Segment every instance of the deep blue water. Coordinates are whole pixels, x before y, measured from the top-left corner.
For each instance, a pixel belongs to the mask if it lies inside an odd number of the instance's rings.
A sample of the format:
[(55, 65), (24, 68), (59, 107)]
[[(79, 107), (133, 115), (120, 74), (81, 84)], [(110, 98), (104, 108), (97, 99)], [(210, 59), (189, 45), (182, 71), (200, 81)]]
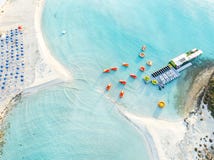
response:
[[(34, 95), (24, 98), (11, 113), (7, 120), (10, 126), (6, 134), (6, 141), (3, 152), (3, 159), (17, 160), (15, 159), (38, 160), (61, 159), (84, 160), (88, 159), (107, 160), (111, 159), (118, 160), (136, 160), (149, 159), (149, 151), (143, 136), (125, 119), (118, 112), (117, 107), (123, 107), (132, 112), (146, 116), (164, 119), (175, 120), (182, 117), (177, 112), (177, 95), (181, 87), (188, 85), (189, 81), (179, 79), (166, 86), (164, 90), (160, 91), (152, 85), (145, 85), (142, 80), (143, 76), (151, 73), (162, 66), (168, 63), (168, 61), (181, 53), (196, 47), (205, 51), (198, 61), (203, 64), (203, 59), (214, 60), (214, 50), (212, 46), (214, 39), (214, 3), (210, 1), (197, 2), (193, 0), (165, 1), (158, 0), (154, 1), (138, 0), (129, 1), (125, 0), (47, 0), (45, 7), (42, 21), (44, 36), (50, 49), (55, 57), (70, 70), (74, 79), (72, 82), (44, 90)], [(128, 83), (124, 89), (125, 95), (122, 100), (117, 97), (122, 88), (118, 83), (118, 79), (125, 79)], [(154, 65), (144, 73), (138, 71), (139, 65), (146, 65), (146, 60), (152, 60)], [(112, 66), (118, 66), (120, 71), (103, 75), (102, 70)], [(145, 59), (139, 59), (138, 54), (143, 43), (147, 45), (146, 55)], [(156, 107), (159, 100), (164, 100), (167, 105), (163, 110)], [(108, 94), (104, 90), (108, 83), (112, 83), (112, 89)], [(129, 78), (129, 73), (136, 73), (139, 78), (135, 80)], [(122, 62), (128, 62), (131, 66), (126, 69), (121, 67)], [(67, 31), (65, 35), (60, 34), (63, 30)]]

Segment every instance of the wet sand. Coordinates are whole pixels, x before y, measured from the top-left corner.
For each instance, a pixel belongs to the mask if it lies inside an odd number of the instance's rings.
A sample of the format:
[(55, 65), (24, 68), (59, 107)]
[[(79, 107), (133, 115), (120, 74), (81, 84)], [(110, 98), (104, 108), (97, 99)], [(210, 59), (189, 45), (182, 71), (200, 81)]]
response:
[[(214, 63), (210, 61), (203, 60), (201, 65), (193, 64), (195, 65), (193, 69), (190, 68), (181, 78), (180, 81), (178, 79), (177, 85), (178, 83), (177, 87), (179, 87), (179, 91), (176, 96), (177, 98), (177, 105), (178, 113), (183, 117), (184, 117), (188, 116), (189, 112), (190, 112), (194, 109), (197, 104), (199, 100), (200, 95), (203, 91), (204, 88), (208, 83), (210, 77), (214, 71)], [(188, 83), (183, 84), (180, 82), (184, 80), (183, 79), (187, 79), (185, 80), (190, 82)], [(182, 86), (179, 85), (182, 84)]]

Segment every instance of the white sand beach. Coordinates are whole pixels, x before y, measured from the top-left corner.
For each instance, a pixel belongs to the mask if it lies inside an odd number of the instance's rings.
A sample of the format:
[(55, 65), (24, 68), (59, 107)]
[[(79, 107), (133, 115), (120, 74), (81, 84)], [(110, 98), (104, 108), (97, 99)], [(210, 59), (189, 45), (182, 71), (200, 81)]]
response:
[[(23, 0), (19, 0), (11, 1), (13, 0), (8, 0), (1, 6), (0, 21), (0, 31), (3, 32), (15, 28), (19, 25), (23, 26), (24, 34), (25, 58), (25, 85), (22, 92), (27, 93), (35, 92), (41, 88), (45, 88), (51, 85), (68, 81), (72, 80), (71, 73), (54, 58), (46, 45), (42, 35), (41, 26), (41, 18), (44, 4), (45, 0), (36, 0), (38, 1), (30, 0), (27, 1)], [(3, 117), (6, 112), (6, 107), (10, 101), (12, 97), (8, 94), (8, 98), (1, 103), (0, 110), (2, 114), (1, 117)]]
[(148, 117), (139, 116), (128, 112), (120, 108), (118, 108), (121, 114), (129, 121), (134, 125), (139, 132), (141, 132), (147, 142), (147, 147), (150, 152), (150, 156), (155, 160), (167, 160), (171, 159), (186, 160), (193, 159), (191, 160), (196, 160), (197, 154), (198, 154), (195, 150), (196, 147), (198, 151), (200, 150), (204, 156), (205, 152), (203, 147), (204, 145), (208, 148), (212, 147), (213, 142), (209, 142), (209, 139), (213, 139), (214, 137), (212, 133), (212, 129), (214, 121), (205, 105), (204, 109), (200, 109), (198, 113), (187, 118), (188, 125), (182, 120), (171, 122)]
[[(26, 77), (25, 87), (23, 89), (24, 94), (30, 94), (44, 88), (57, 83), (67, 82), (73, 80), (70, 72), (53, 57), (45, 42), (41, 30), (41, 18), (45, 0), (8, 0), (0, 9), (4, 11), (0, 13), (0, 32), (20, 25), (24, 26), (24, 42), (26, 50), (26, 54), (25, 61), (26, 67), (25, 71)], [(200, 138), (204, 136), (204, 132), (208, 134), (209, 130), (204, 129), (205, 124), (212, 129), (213, 119), (209, 118), (209, 112), (205, 109), (203, 113), (200, 116), (196, 115), (189, 118), (188, 121), (191, 125), (187, 128), (183, 120), (184, 119), (174, 122), (166, 121), (148, 117), (139, 116), (128, 112), (118, 106), (119, 111), (129, 122), (135, 126), (146, 140), (151, 156), (154, 159), (166, 160), (173, 159), (183, 159), (183, 157), (193, 159), (193, 150)], [(202, 75), (200, 74), (199, 78), (195, 81), (191, 91), (189, 93), (190, 98), (186, 103), (187, 109), (190, 106), (194, 106), (194, 103), (197, 99), (197, 94), (208, 82), (210, 70)], [(8, 95), (8, 99), (1, 103), (0, 111), (2, 120), (10, 108), (9, 102), (13, 98)], [(199, 122), (199, 118), (204, 117), (203, 123)]]
[(142, 132), (147, 142), (148, 150), (151, 150), (150, 151), (152, 155), (149, 155), (155, 160), (157, 159), (162, 160), (167, 160), (174, 157), (174, 156), (178, 150), (178, 146), (179, 142), (183, 139), (185, 132), (185, 125), (184, 125), (182, 120), (175, 122), (171, 122), (163, 120), (161, 120), (149, 117), (138, 116), (134, 114), (128, 112), (120, 108), (119, 110), (122, 115), (126, 117), (129, 121), (135, 125), (140, 132)]

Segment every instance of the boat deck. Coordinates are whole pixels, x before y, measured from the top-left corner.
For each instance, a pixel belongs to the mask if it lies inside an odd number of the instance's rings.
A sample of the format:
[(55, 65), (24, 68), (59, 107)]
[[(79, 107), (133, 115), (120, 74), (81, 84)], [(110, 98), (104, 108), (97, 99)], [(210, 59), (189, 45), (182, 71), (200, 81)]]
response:
[(176, 70), (179, 72), (180, 72), (193, 65), (192, 64), (190, 61), (189, 63), (188, 63), (184, 65), (178, 69)]

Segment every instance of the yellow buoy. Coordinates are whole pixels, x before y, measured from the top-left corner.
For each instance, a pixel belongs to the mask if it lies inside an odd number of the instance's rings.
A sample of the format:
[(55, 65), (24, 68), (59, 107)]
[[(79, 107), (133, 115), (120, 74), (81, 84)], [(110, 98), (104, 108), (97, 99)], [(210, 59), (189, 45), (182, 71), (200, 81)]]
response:
[(165, 102), (164, 101), (160, 101), (159, 100), (158, 105), (160, 108), (164, 108), (165, 106)]

